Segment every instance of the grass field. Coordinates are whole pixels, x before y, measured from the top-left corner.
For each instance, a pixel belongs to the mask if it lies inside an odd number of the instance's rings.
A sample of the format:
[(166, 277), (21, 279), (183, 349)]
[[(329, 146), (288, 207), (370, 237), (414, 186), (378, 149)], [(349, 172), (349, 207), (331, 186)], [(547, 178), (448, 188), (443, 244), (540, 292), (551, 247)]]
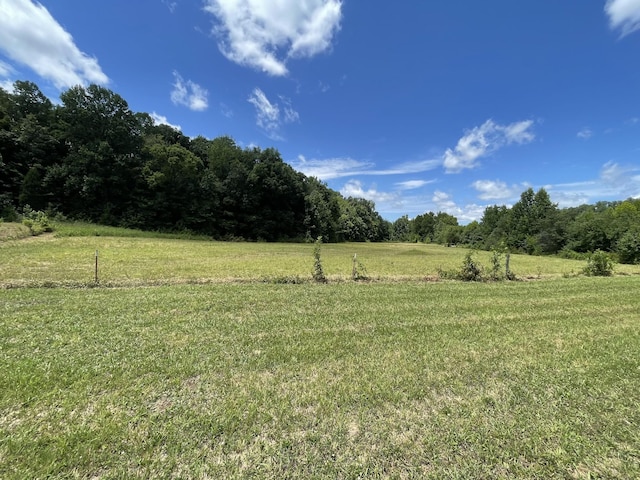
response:
[[(214, 242), (209, 240), (176, 238), (167, 235), (145, 236), (143, 232), (79, 224), (57, 226), (56, 233), (21, 240), (0, 242), (0, 286), (81, 286), (95, 283), (95, 254), (98, 250), (98, 275), (100, 284), (108, 286), (130, 286), (189, 283), (216, 283), (234, 281), (280, 281), (290, 279), (311, 280), (313, 265), (313, 244), (307, 244)], [(365, 267), (368, 276), (375, 280), (420, 280), (436, 277), (438, 269), (449, 270), (459, 268), (466, 250), (435, 245), (398, 243), (346, 243), (322, 245), (322, 265), (330, 280), (338, 281), (351, 279), (354, 253)], [(511, 255), (510, 269), (521, 278), (572, 276), (579, 273), (587, 262), (549, 257), (538, 257), (523, 255)], [(640, 274), (640, 266), (616, 265), (616, 272), (623, 274)], [(490, 253), (478, 252), (478, 258), (487, 268), (490, 263)]]
[[(0, 281), (6, 286), (68, 283), (76, 287), (93, 280), (93, 250), (100, 249), (102, 275), (114, 288), (0, 288), (0, 479), (46, 478), (558, 478), (640, 478), (640, 277), (635, 266), (612, 278), (563, 277), (563, 273), (579, 270), (584, 262), (535, 257), (512, 257), (512, 269), (519, 275), (541, 279), (521, 282), (475, 283), (421, 281), (441, 267), (457, 266), (464, 251), (423, 245), (326, 245), (322, 252), (330, 284), (267, 284), (260, 279), (311, 274), (312, 245), (234, 244), (163, 238), (48, 237), (0, 243)], [(380, 281), (366, 283), (348, 281), (353, 252)]]

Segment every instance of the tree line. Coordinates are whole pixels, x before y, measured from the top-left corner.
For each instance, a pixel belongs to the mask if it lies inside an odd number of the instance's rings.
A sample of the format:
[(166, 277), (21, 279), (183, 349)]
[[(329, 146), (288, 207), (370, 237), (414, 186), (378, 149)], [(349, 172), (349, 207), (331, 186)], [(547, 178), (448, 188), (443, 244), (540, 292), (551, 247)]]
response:
[(561, 209), (551, 201), (546, 189), (535, 191), (531, 187), (521, 194), (520, 199), (511, 207), (494, 205), (486, 208), (480, 221), (474, 221), (464, 226), (459, 226), (456, 217), (441, 212), (437, 214), (429, 212), (411, 219), (404, 215), (392, 224), (392, 239), (399, 241), (425, 241), (451, 245), (460, 244), (479, 249), (505, 251), (541, 255), (559, 254), (571, 258), (579, 258), (585, 254), (600, 251), (613, 253), (621, 263), (640, 263), (640, 199), (631, 198), (623, 201), (599, 202), (595, 204)]
[(33, 82), (16, 81), (12, 93), (0, 89), (0, 216), (10, 219), (26, 208), (62, 215), (68, 218), (149, 230), (185, 230), (221, 239), (238, 239), (276, 241), (314, 239), (321, 236), (328, 241), (380, 241), (388, 239), (390, 223), (383, 220), (371, 201), (343, 196), (315, 178), (303, 175), (284, 162), (276, 149), (241, 148), (230, 138), (224, 136), (211, 140), (201, 136), (190, 138), (171, 126), (155, 124), (149, 114), (132, 112), (121, 96), (101, 86), (75, 86), (61, 93), (61, 105), (54, 105)]
[(487, 206), (481, 220), (460, 226), (456, 217), (444, 212), (428, 212), (411, 219), (404, 215), (392, 223), (382, 218), (371, 200), (343, 196), (314, 177), (307, 177), (284, 162), (276, 148), (240, 148), (231, 137), (191, 138), (168, 125), (156, 124), (148, 113), (131, 111), (122, 96), (98, 85), (75, 86), (61, 93), (59, 105), (54, 105), (33, 82), (17, 81), (11, 93), (0, 88), (0, 218), (12, 219), (26, 209), (109, 225), (164, 231), (185, 230), (219, 239), (277, 240), (314, 240), (321, 235), (325, 241), (418, 241), (533, 254), (578, 255), (599, 250), (614, 253), (622, 263), (640, 263), (640, 198), (561, 209), (552, 203), (546, 190), (527, 189), (513, 206)]

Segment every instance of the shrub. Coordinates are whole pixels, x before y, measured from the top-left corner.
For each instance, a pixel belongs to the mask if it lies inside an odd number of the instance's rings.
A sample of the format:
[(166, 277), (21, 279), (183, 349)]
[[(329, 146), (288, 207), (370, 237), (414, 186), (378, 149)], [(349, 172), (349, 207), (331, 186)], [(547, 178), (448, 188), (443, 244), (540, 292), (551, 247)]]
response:
[(322, 236), (318, 236), (315, 242), (313, 255), (314, 255), (313, 279), (319, 283), (326, 283), (327, 281), (326, 277), (323, 270), (321, 258), (321, 252)]
[(48, 217), (44, 212), (31, 209), (29, 205), (25, 205), (23, 212), (23, 218), (22, 223), (30, 229), (32, 235), (36, 236), (46, 232), (50, 232), (53, 230)]
[(613, 262), (610, 257), (609, 254), (601, 250), (597, 250), (588, 258), (587, 264), (584, 268), (583, 273), (588, 276), (611, 276), (613, 273)]
[(482, 266), (473, 256), (475, 252), (469, 251), (465, 256), (463, 261), (463, 265), (459, 276), (460, 280), (467, 281), (483, 281), (483, 270)]
[(465, 256), (460, 270), (451, 270), (449, 271), (438, 268), (437, 272), (439, 277), (443, 279), (459, 280), (464, 281), (484, 281), (483, 272), (483, 267), (474, 257), (474, 251), (469, 251)]

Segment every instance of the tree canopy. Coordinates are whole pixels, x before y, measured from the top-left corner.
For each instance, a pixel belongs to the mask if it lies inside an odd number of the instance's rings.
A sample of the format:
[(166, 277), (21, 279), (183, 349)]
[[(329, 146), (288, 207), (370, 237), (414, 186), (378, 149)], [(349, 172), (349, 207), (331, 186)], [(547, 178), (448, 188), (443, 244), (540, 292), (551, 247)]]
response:
[(354, 198), (345, 198), (322, 182), (299, 173), (283, 161), (278, 151), (272, 148), (241, 148), (228, 136), (210, 140), (200, 136), (192, 139), (168, 125), (155, 125), (148, 113), (131, 111), (127, 103), (120, 95), (98, 85), (76, 86), (61, 93), (61, 105), (54, 105), (32, 82), (16, 82), (12, 94), (0, 89), (0, 215), (7, 218), (26, 207), (61, 214), (69, 218), (154, 230), (187, 230), (220, 238), (260, 239), (269, 241), (323, 237), (330, 241), (380, 241), (388, 238), (389, 223), (376, 212), (372, 201)]

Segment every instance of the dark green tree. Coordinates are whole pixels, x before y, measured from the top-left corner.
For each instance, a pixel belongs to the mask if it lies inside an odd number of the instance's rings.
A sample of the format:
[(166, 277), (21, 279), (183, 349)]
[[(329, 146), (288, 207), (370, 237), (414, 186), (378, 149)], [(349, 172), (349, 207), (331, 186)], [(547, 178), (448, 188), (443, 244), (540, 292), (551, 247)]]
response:
[(142, 161), (140, 156), (142, 144), (141, 125), (139, 119), (131, 111), (123, 98), (108, 89), (95, 85), (74, 87), (61, 94), (62, 106), (59, 113), (63, 140), (69, 151), (60, 166), (49, 170), (46, 175), (50, 187), (60, 189), (52, 193), (60, 200), (59, 207), (64, 213), (106, 223), (118, 223), (121, 218), (135, 210), (139, 200), (133, 193), (138, 191), (137, 183), (141, 178)]
[(305, 199), (305, 216), (304, 220), (305, 236), (308, 241), (321, 236), (328, 242), (336, 242), (339, 238), (339, 224), (341, 211), (338, 193), (328, 188), (326, 184), (313, 177), (309, 177), (303, 180), (306, 192)]
[(412, 222), (412, 233), (421, 241), (430, 242), (434, 239), (435, 235), (435, 214), (432, 212), (428, 212), (421, 215), (415, 217)]
[(410, 241), (411, 237), (411, 222), (406, 214), (405, 216), (400, 217), (393, 222), (391, 229), (391, 234), (390, 236), (392, 241), (403, 242)]
[(157, 228), (164, 229), (187, 229), (198, 230), (200, 207), (200, 177), (203, 170), (201, 160), (187, 149), (179, 144), (166, 144), (162, 136), (147, 137), (143, 155), (146, 160), (142, 172), (147, 188), (150, 193), (149, 202), (147, 208), (148, 221)]

